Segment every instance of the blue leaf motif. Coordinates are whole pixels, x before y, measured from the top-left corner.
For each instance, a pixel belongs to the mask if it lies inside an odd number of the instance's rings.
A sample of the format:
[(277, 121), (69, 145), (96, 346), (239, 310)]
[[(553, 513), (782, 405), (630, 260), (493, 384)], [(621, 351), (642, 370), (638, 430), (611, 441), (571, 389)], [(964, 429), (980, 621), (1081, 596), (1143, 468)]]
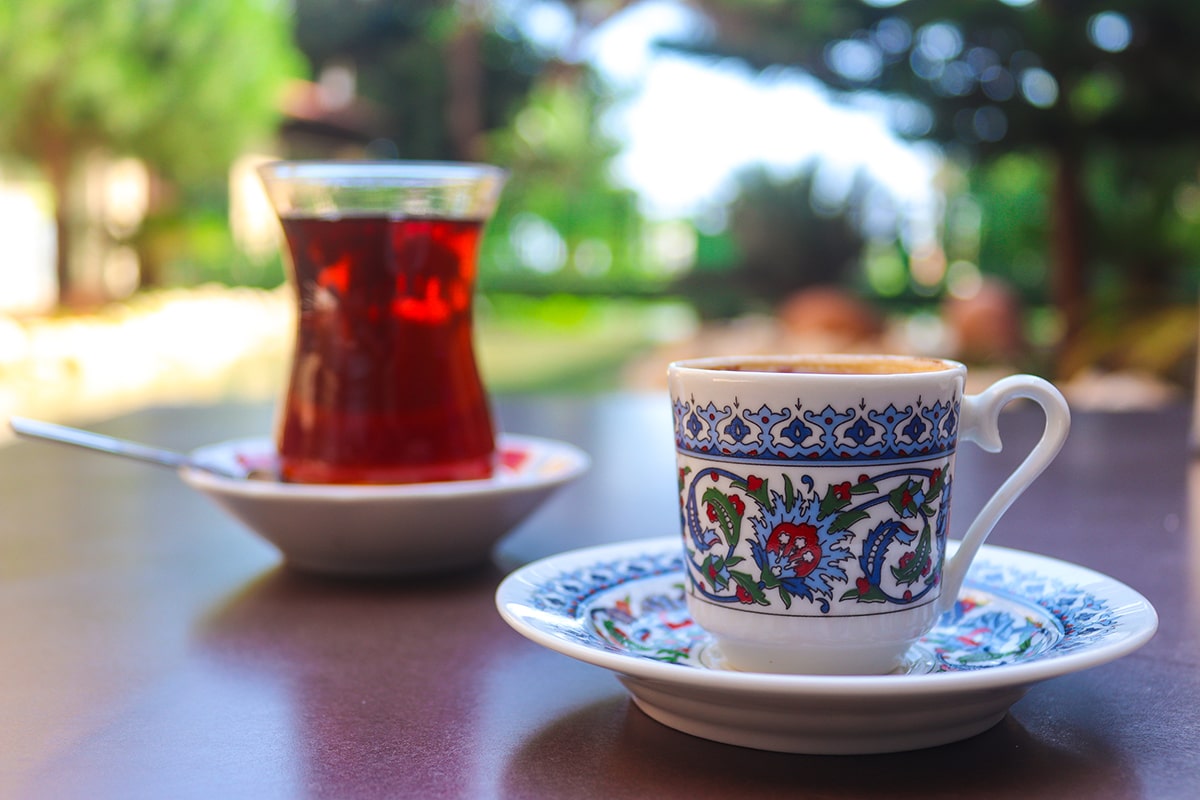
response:
[(950, 408), (947, 414), (943, 427), (946, 438), (952, 437), (955, 435), (957, 423), (957, 417), (954, 408)]
[(812, 429), (801, 420), (798, 415), (792, 422), (781, 431), (781, 435), (789, 440), (795, 445), (802, 445), (805, 440), (812, 434)]
[(845, 433), (851, 439), (859, 446), (864, 445), (876, 432), (873, 426), (869, 425), (861, 416)]
[(740, 417), (734, 416), (729, 423), (723, 430), (725, 434), (732, 438), (734, 442), (740, 443), (745, 439), (750, 432), (750, 429)]
[(902, 431), (913, 443), (919, 443), (927, 428), (926, 423), (923, 422), (919, 414), (914, 414)]

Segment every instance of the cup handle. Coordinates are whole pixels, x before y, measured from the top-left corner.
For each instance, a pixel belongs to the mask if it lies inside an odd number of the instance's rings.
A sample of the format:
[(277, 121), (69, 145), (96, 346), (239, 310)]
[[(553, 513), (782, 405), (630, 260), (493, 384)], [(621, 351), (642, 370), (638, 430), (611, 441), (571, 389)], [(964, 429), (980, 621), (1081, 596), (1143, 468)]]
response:
[(948, 560), (943, 568), (940, 610), (944, 612), (952, 608), (971, 562), (1001, 516), (1053, 459), (1061, 449), (1070, 427), (1070, 411), (1064, 396), (1049, 382), (1032, 375), (1015, 375), (1001, 379), (979, 394), (964, 396), (961, 409), (959, 441), (972, 441), (987, 452), (999, 452), (1002, 448), (998, 424), (1000, 412), (1010, 402), (1017, 399), (1029, 399), (1041, 406), (1046, 418), (1045, 427), (1041, 438), (1022, 462), (988, 501), (968, 528), (954, 557)]

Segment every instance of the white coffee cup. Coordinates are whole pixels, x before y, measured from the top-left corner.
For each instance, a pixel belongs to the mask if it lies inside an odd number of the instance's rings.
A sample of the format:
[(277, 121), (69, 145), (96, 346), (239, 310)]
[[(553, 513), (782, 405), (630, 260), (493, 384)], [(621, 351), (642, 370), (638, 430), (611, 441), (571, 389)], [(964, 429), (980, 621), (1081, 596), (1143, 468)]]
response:
[[(953, 605), (971, 561), (1001, 515), (1058, 453), (1069, 429), (1070, 413), (1064, 398), (1050, 383), (1029, 374), (1005, 377), (977, 395), (964, 395), (966, 368), (956, 361), (904, 356), (727, 356), (675, 362), (667, 370), (674, 417), (688, 605), (694, 621), (712, 634), (728, 666), (746, 671), (822, 674), (883, 674), (896, 668), (906, 651)], [(1001, 449), (997, 418), (1005, 405), (1022, 397), (1040, 404), (1047, 419), (1041, 440), (970, 523), (954, 557), (947, 559), (946, 544), (957, 442), (972, 441), (991, 453)]]

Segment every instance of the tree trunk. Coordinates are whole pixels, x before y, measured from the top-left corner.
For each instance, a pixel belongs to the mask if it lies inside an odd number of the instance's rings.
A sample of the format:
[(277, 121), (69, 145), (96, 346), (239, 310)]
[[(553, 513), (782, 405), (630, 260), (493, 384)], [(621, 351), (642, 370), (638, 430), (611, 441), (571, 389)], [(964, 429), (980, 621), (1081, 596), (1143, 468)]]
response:
[(43, 166), (51, 185), (55, 206), (54, 216), (56, 240), (56, 273), (58, 305), (62, 307), (72, 304), (74, 287), (73, 283), (72, 262), (73, 249), (72, 218), (70, 206), (71, 162), (69, 151), (65, 147), (49, 146)]
[(475, 161), (479, 156), (479, 137), (483, 127), (483, 73), (480, 55), (482, 31), (479, 13), (466, 3), (456, 31), (448, 42), (446, 64), (448, 74), (447, 123), (456, 158)]
[[(1088, 313), (1087, 216), (1083, 185), (1083, 164), (1079, 152), (1068, 144), (1056, 147), (1054, 181), (1051, 212), (1051, 249), (1052, 275), (1051, 292), (1053, 303), (1061, 315), (1063, 326), (1063, 335), (1060, 343), (1058, 362), (1060, 373), (1071, 369), (1071, 354), (1078, 344)], [(1070, 377), (1066, 374), (1059, 374), (1060, 379)]]

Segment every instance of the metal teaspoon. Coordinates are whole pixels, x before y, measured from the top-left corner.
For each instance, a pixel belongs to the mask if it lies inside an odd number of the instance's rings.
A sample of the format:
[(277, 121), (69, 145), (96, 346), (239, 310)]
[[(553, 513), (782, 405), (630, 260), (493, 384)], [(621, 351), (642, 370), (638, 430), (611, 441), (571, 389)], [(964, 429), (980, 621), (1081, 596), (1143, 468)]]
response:
[(51, 441), (176, 469), (187, 467), (204, 471), (225, 477), (244, 479), (273, 477), (262, 470), (232, 470), (220, 465), (198, 462), (189, 455), (175, 451), (150, 446), (105, 435), (48, 422), (12, 416), (9, 423), (12, 430), (20, 436)]

